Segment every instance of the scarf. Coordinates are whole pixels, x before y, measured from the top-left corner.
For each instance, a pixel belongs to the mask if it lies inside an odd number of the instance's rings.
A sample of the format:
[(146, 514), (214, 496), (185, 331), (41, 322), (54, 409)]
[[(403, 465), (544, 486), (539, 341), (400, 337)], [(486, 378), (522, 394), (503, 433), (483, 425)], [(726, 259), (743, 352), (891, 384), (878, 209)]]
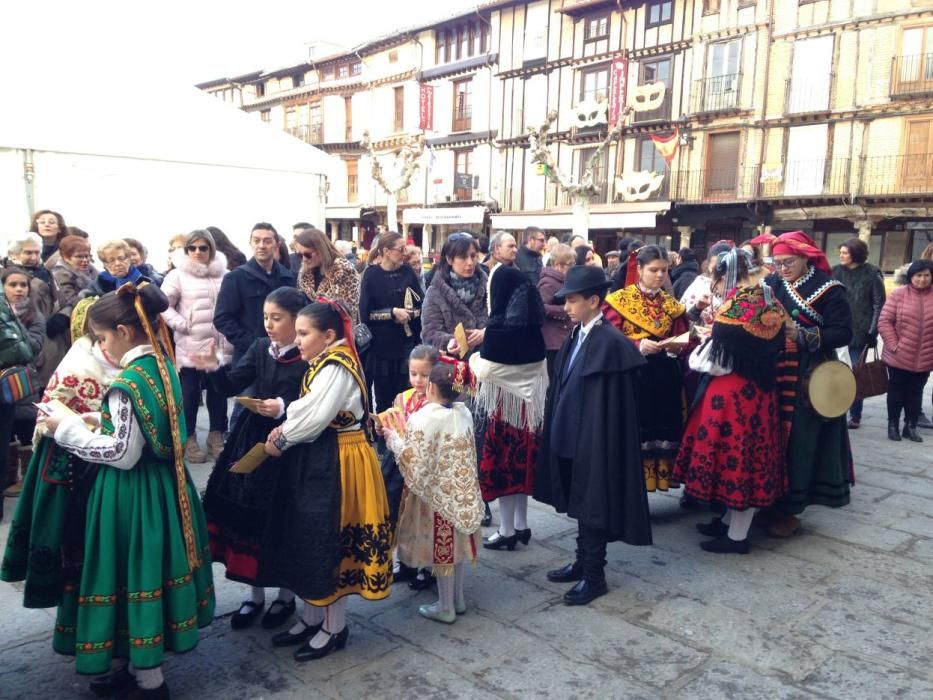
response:
[(126, 276), (125, 277), (117, 278), (106, 270), (102, 270), (99, 274), (101, 279), (113, 285), (116, 290), (127, 283), (131, 283), (136, 284), (142, 276), (140, 272), (135, 266), (131, 266)]
[(487, 360), (475, 353), (469, 360), (469, 364), (478, 384), (474, 405), (488, 416), (494, 416), (517, 429), (536, 433), (543, 424), (548, 383), (548, 377), (546, 361), (517, 365), (507, 365)]
[(18, 319), (22, 319), (26, 315), (30, 308), (30, 300), (27, 298), (21, 301), (12, 303), (10, 305), (13, 312)]
[(482, 284), (482, 278), (476, 273), (471, 277), (466, 278), (459, 276), (451, 270), (448, 279), (449, 284), (456, 294), (466, 306), (470, 306), (478, 296), (480, 292)]

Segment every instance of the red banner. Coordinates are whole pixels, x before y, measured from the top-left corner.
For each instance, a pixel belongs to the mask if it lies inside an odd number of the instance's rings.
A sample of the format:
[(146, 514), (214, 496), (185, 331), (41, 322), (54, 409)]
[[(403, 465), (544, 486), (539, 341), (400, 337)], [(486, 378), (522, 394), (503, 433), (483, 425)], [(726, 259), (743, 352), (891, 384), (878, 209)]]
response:
[(422, 83), (419, 86), (419, 128), (428, 131), (433, 131), (433, 126), (434, 100), (433, 94), (434, 90), (433, 86)]
[(610, 79), (609, 129), (613, 128), (620, 119), (627, 102), (627, 82), (628, 60), (622, 56), (614, 58), (611, 64)]

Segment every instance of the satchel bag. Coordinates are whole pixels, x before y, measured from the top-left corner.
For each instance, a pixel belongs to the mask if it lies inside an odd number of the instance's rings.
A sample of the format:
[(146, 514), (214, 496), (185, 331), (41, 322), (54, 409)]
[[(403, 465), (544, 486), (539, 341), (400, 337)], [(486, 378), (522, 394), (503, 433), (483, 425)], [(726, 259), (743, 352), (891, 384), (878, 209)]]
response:
[(40, 386), (39, 380), (35, 370), (27, 366), (13, 366), (0, 372), (0, 404), (15, 404), (28, 397), (38, 393)]
[(354, 341), (357, 352), (361, 354), (367, 350), (373, 339), (372, 333), (366, 324), (360, 323), (354, 327)]
[(888, 389), (888, 380), (887, 367), (878, 357), (877, 347), (872, 348), (874, 357), (870, 362), (868, 358), (868, 346), (861, 353), (853, 370), (856, 382), (856, 400), (861, 400), (870, 397), (886, 394)]

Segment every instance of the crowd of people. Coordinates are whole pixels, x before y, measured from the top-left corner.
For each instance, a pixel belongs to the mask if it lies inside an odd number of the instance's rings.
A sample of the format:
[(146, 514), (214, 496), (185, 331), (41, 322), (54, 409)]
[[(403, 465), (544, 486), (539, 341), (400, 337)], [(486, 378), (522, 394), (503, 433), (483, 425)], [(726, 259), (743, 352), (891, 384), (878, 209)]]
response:
[[(437, 590), (438, 600), (417, 609), (424, 618), (452, 625), (467, 609), (465, 574), (481, 548), (501, 553), (532, 545), (529, 496), (578, 521), (575, 558), (546, 577), (573, 585), (563, 596), (567, 605), (585, 605), (608, 592), (605, 570), (608, 543), (652, 544), (648, 492), (680, 489), (684, 509), (711, 508), (714, 518), (697, 524), (706, 552), (747, 554), (754, 522), (775, 538), (794, 536), (807, 506), (846, 506), (855, 475), (848, 431), (861, 427), (862, 403), (835, 419), (818, 414), (805, 385), (814, 367), (843, 353), (855, 364), (880, 342), (888, 375), (888, 437), (921, 442), (923, 389), (933, 365), (933, 244), (905, 270), (904, 284), (886, 295), (883, 277), (858, 237), (841, 244), (838, 267), (802, 231), (715, 244), (702, 256), (625, 239), (602, 260), (582, 237), (561, 242), (535, 227), (486, 239), (467, 232), (451, 233), (431, 270), (423, 271), (421, 252), (396, 232), (380, 232), (367, 255), (301, 221), (287, 242), (270, 223), (257, 223), (250, 232), (248, 260), (216, 226), (171, 237), (169, 270), (156, 271), (135, 239), (107, 240), (93, 251), (87, 235), (52, 211), (39, 211), (26, 234), (10, 239), (2, 267), (4, 303), (0, 303), (0, 431), (8, 496), (19, 496), (0, 572), (3, 581), (23, 581), (25, 607), (58, 607), (53, 649), (73, 656), (97, 696), (170, 697), (162, 672), (165, 652), (188, 652), (214, 616), (213, 562), (247, 589), (230, 626), (269, 628), (273, 647), (295, 647), (296, 662), (317, 660), (348, 645), (347, 597), (384, 600), (395, 582)], [(188, 466), (214, 461), (204, 494), (195, 490)], [(199, 441), (196, 418), (205, 407), (209, 433)]]

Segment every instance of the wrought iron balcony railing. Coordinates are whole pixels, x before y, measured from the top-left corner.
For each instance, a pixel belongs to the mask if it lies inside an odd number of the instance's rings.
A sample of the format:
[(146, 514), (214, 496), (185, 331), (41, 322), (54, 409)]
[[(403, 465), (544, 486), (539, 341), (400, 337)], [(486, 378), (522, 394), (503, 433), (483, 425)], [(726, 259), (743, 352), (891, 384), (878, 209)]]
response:
[(892, 59), (892, 69), (890, 95), (894, 97), (901, 97), (915, 95), (921, 95), (933, 93), (933, 53), (925, 53), (927, 54), (895, 56)]
[(310, 144), (319, 144), (323, 142), (323, 130), (322, 125), (302, 125), (285, 129), (289, 134)]
[(894, 156), (861, 157), (860, 194), (867, 196), (902, 195), (927, 195), (933, 193), (933, 153), (924, 153), (920, 154), (905, 154)]
[(714, 76), (694, 81), (694, 88), (692, 96), (691, 113), (696, 114), (711, 114), (736, 111), (740, 108), (740, 92), (742, 77), (742, 73), (734, 73), (725, 75)]
[(789, 115), (829, 111), (831, 102), (831, 94), (834, 74), (817, 74), (791, 79), (787, 79), (785, 93), (785, 107), (784, 114)]

